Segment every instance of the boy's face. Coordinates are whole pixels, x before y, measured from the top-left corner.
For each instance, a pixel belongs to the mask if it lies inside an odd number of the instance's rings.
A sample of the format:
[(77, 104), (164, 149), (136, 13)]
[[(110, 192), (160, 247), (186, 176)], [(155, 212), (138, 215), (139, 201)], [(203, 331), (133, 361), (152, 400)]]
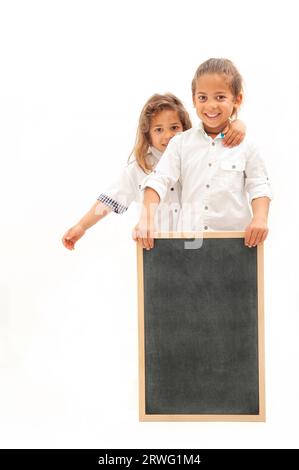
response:
[(225, 75), (215, 74), (203, 74), (197, 81), (193, 102), (198, 116), (203, 122), (206, 132), (217, 133), (221, 132), (226, 126), (234, 110), (238, 109), (242, 101), (242, 97), (241, 93), (236, 99), (232, 93), (229, 84), (228, 79)]
[(164, 152), (171, 138), (177, 133), (183, 131), (183, 127), (178, 114), (175, 110), (166, 109), (161, 111), (152, 117), (149, 131), (150, 135), (151, 145), (160, 151)]

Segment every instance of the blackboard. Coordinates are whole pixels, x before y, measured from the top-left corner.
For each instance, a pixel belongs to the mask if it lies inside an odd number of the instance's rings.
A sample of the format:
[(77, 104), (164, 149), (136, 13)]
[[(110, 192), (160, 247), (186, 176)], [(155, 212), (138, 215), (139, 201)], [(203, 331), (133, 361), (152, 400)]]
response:
[(139, 400), (141, 421), (187, 421), (206, 420), (221, 421), (265, 421), (264, 386), (263, 266), (263, 245), (253, 248), (244, 246), (244, 232), (208, 232), (201, 235), (202, 247), (195, 249), (186, 249), (186, 241), (191, 246), (186, 236), (172, 233), (156, 235), (154, 250), (147, 251), (138, 246), (139, 342)]

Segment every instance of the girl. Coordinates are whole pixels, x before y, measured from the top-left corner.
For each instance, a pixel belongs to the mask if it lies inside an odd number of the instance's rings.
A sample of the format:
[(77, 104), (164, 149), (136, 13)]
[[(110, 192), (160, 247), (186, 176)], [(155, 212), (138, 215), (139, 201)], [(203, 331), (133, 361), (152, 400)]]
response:
[[(267, 220), (271, 191), (265, 166), (255, 146), (245, 141), (239, 146), (232, 149), (223, 148), (220, 138), (232, 115), (236, 114), (242, 102), (242, 78), (233, 63), (226, 59), (210, 59), (199, 66), (192, 81), (192, 91), (193, 101), (198, 117), (202, 120), (201, 124), (173, 138), (154, 173), (147, 177), (141, 188), (145, 189), (143, 210), (139, 222), (133, 232), (133, 238), (140, 241), (145, 249), (153, 248), (153, 216), (150, 208), (157, 205), (165, 196), (167, 189), (178, 181), (182, 181), (182, 222), (181, 229), (185, 231), (220, 230), (245, 230), (245, 244), (250, 247), (265, 241), (268, 232)], [(252, 214), (249, 206), (248, 199), (252, 207)]]
[[(69, 250), (73, 250), (77, 241), (84, 235), (85, 231), (112, 211), (119, 213), (125, 212), (133, 201), (142, 202), (141, 184), (145, 177), (153, 171), (174, 134), (191, 129), (191, 122), (188, 114), (180, 100), (172, 94), (168, 93), (163, 95), (155, 94), (145, 104), (141, 112), (134, 149), (129, 158), (129, 162), (117, 181), (98, 197), (97, 201), (78, 223), (67, 231), (62, 238), (63, 245)], [(154, 222), (156, 229), (160, 231), (171, 231), (176, 229), (180, 206), (181, 189), (180, 182), (169, 186), (163, 202), (156, 214)], [(223, 146), (236, 146), (243, 140), (245, 133), (245, 125), (240, 121), (234, 121), (223, 130), (224, 137)], [(134, 154), (135, 159), (130, 162), (130, 157)]]

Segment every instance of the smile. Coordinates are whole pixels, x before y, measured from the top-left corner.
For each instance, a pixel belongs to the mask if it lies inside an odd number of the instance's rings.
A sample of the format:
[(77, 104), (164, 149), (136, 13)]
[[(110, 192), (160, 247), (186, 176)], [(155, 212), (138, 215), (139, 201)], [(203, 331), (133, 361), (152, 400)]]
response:
[(205, 116), (209, 118), (209, 119), (213, 119), (217, 118), (220, 114), (220, 113), (215, 114), (211, 114), (205, 113)]

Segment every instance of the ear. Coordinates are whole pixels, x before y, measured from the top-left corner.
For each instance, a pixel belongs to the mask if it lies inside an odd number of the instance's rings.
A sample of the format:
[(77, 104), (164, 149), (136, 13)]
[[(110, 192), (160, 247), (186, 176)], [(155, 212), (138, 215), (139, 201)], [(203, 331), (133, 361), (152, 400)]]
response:
[(243, 101), (243, 94), (241, 93), (236, 97), (235, 102), (235, 106), (234, 106), (237, 111), (241, 105)]
[(237, 114), (239, 109), (241, 105), (243, 100), (243, 96), (241, 92), (234, 101), (233, 111), (231, 117), (235, 116), (235, 119), (237, 119)]
[(195, 108), (196, 107), (195, 98), (195, 94), (192, 95), (193, 107)]

